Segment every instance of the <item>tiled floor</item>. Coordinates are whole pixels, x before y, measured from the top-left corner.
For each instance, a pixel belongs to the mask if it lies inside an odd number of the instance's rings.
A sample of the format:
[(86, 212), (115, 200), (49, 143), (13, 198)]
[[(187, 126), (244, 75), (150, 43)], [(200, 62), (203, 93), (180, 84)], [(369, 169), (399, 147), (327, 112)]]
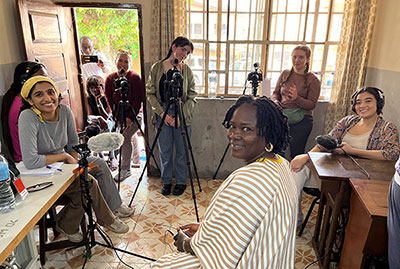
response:
[[(187, 188), (184, 194), (178, 197), (172, 195), (165, 197), (160, 194), (161, 182), (159, 178), (145, 178), (140, 183), (138, 192), (132, 204), (135, 208), (135, 214), (129, 218), (122, 220), (130, 226), (129, 233), (122, 235), (115, 234), (108, 230), (106, 232), (116, 247), (155, 259), (164, 254), (175, 250), (172, 237), (167, 231), (168, 229), (175, 233), (178, 225), (196, 221), (191, 189)], [(43, 268), (81, 268), (85, 259), (83, 255), (84, 247), (71, 250), (60, 250), (46, 253), (47, 262)], [(295, 268), (302, 268), (316, 259), (311, 244), (312, 233), (316, 215), (315, 209), (302, 237), (297, 237), (296, 246)], [(88, 261), (84, 268), (127, 268), (127, 266), (121, 263), (113, 251), (101, 246), (95, 246), (92, 250), (92, 256)], [(200, 181), (203, 191), (199, 194), (197, 184), (195, 184), (196, 198), (200, 219), (203, 215), (213, 194), (217, 189), (222, 181), (201, 179)], [(134, 192), (140, 172), (139, 168), (134, 170), (133, 175), (121, 184), (121, 196), (124, 202), (128, 204)], [(135, 268), (149, 268), (150, 261), (119, 252), (120, 256), (124, 262)], [(313, 197), (303, 195), (303, 211), (305, 214)], [(97, 233), (96, 240), (103, 241)], [(319, 268), (315, 264), (308, 268)], [(38, 242), (38, 233), (36, 229), (35, 234)]]

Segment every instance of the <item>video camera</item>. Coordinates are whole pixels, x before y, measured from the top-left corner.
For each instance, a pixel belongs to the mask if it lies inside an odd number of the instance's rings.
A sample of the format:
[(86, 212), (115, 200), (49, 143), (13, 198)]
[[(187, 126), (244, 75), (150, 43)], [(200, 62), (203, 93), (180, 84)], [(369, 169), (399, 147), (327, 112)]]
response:
[(257, 62), (253, 64), (255, 71), (252, 72), (248, 74), (247, 79), (249, 81), (251, 81), (251, 83), (255, 84), (263, 80), (261, 72), (259, 70), (259, 63)]
[[(184, 78), (180, 70), (175, 67), (174, 69), (171, 69), (167, 71), (165, 84), (166, 86), (166, 94), (167, 100), (168, 100), (172, 98), (181, 98), (183, 94), (183, 90), (182, 87)], [(175, 58), (173, 61), (174, 65), (178, 63), (178, 59)]]
[(124, 74), (126, 70), (122, 69), (118, 72), (120, 73), (120, 77), (114, 80), (114, 85), (115, 91), (121, 91), (122, 94), (127, 94), (129, 90), (129, 82), (126, 77), (121, 74)]

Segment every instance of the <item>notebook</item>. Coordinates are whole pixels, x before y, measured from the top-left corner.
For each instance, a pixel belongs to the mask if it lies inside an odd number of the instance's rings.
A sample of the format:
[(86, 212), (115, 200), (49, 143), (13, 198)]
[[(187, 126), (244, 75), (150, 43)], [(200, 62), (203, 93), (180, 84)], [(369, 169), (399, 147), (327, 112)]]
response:
[(23, 163), (24, 162), (21, 162), (16, 165), (18, 170), (20, 171), (21, 176), (50, 176), (54, 175), (55, 172), (60, 171), (63, 164), (63, 162), (56, 162), (50, 165), (45, 166), (41, 168), (33, 169), (27, 169)]

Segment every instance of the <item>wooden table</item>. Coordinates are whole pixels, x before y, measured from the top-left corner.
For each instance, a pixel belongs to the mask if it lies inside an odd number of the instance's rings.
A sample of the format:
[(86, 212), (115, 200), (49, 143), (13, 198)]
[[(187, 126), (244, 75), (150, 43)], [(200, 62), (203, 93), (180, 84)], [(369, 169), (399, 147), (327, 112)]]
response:
[(63, 172), (58, 172), (50, 177), (31, 177), (27, 176), (21, 177), (25, 187), (47, 181), (52, 181), (54, 185), (50, 187), (37, 192), (29, 193), (28, 197), (16, 206), (14, 210), (8, 213), (0, 215), (0, 265), (4, 261), (21, 241), (29, 232), (55, 202), (65, 191), (75, 179), (77, 175), (72, 174), (72, 170), (78, 166), (75, 164), (64, 164), (62, 168)]
[(388, 241), (387, 228), (388, 198), (390, 181), (374, 181), (376, 180), (367, 181), (363, 179), (350, 179), (350, 183), (352, 190), (350, 202), (350, 217), (347, 227), (339, 268), (365, 268), (364, 266), (368, 255), (383, 257), (387, 256)]
[[(338, 226), (340, 213), (343, 207), (349, 207), (351, 189), (349, 183), (349, 178), (358, 178), (367, 179), (366, 175), (349, 157), (342, 155), (335, 155), (330, 153), (310, 152), (309, 154), (311, 161), (311, 170), (321, 179), (321, 196), (313, 240), (313, 244), (317, 257), (320, 257), (320, 268), (329, 268), (329, 264), (331, 259), (332, 249)], [(394, 162), (386, 161), (380, 161), (355, 158), (358, 163), (369, 173), (371, 179), (379, 179), (389, 181), (392, 177), (394, 173)]]

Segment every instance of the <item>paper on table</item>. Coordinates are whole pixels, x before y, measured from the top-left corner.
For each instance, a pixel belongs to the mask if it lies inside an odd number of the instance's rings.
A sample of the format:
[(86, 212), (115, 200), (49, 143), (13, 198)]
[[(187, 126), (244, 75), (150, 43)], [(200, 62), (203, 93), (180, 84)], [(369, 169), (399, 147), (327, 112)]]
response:
[(31, 169), (27, 169), (23, 163), (24, 162), (21, 162), (16, 165), (18, 170), (20, 171), (21, 176), (51, 176), (58, 170), (56, 169), (61, 169), (63, 162), (56, 162), (50, 165), (48, 165), (52, 168), (47, 168), (47, 166), (41, 167), (43, 168)]

